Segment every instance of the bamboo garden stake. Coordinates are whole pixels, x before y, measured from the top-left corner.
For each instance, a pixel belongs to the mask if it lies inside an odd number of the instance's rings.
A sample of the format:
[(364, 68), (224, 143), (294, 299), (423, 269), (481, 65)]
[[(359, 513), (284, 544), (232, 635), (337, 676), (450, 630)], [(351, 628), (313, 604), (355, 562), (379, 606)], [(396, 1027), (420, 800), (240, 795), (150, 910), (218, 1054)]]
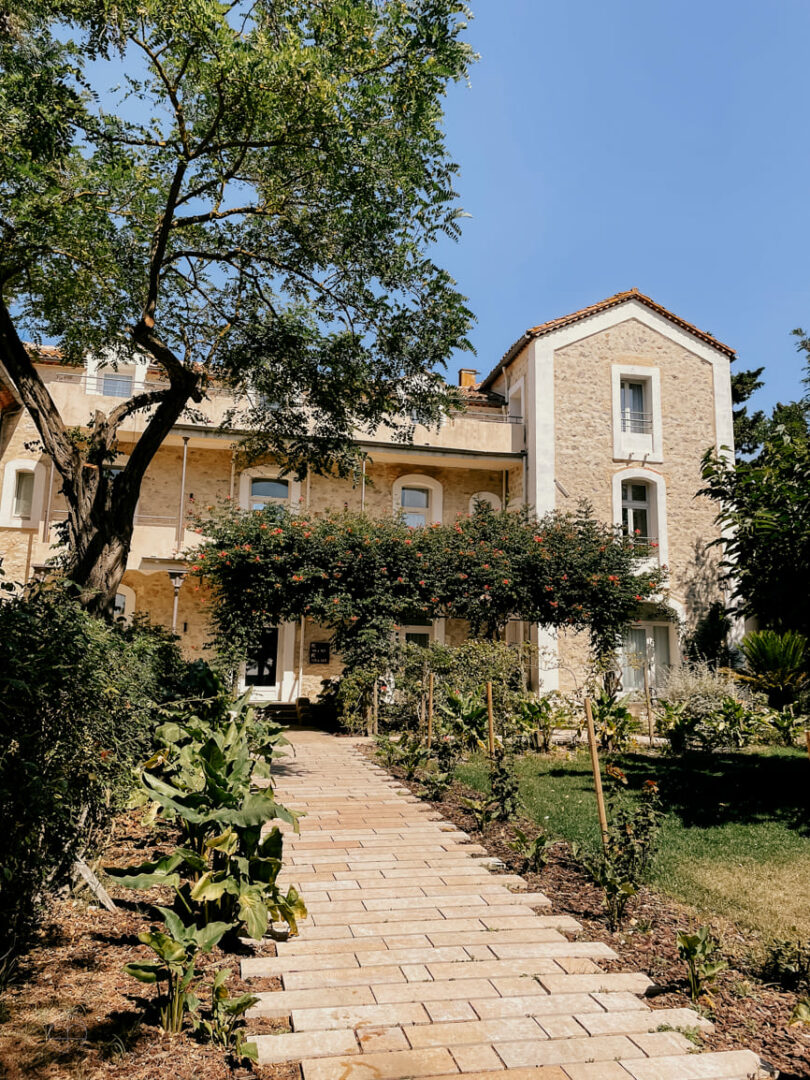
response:
[(430, 672), (429, 677), (428, 700), (428, 715), (427, 738), (427, 747), (430, 748), (432, 740), (433, 719), (434, 699), (434, 673)]
[(648, 722), (649, 742), (651, 748), (654, 740), (654, 727), (652, 703), (650, 685), (649, 666), (649, 662), (645, 659), (643, 667), (644, 685), (644, 689)]
[(595, 734), (591, 704), (590, 698), (586, 698), (584, 702), (592, 767), (603, 846), (607, 849), (608, 841), (608, 826), (601, 780), (601, 776)]
[(492, 682), (487, 682), (486, 686), (488, 721), (488, 748), (490, 757), (494, 757), (494, 722), (493, 709), (492, 686)]

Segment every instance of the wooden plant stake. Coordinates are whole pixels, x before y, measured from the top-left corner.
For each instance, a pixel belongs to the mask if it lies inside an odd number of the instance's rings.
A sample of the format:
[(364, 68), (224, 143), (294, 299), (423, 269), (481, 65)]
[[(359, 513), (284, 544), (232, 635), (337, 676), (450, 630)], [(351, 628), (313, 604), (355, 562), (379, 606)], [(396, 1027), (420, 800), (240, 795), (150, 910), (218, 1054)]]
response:
[(379, 700), (378, 679), (375, 678), (373, 685), (373, 703), (372, 707), (373, 725), (373, 733), (376, 737), (378, 733)]
[(431, 748), (433, 724), (434, 698), (434, 673), (430, 671), (429, 678), (428, 701), (427, 736), (427, 747)]
[(491, 681), (486, 682), (487, 709), (488, 713), (488, 747), (490, 758), (494, 757), (494, 751), (495, 747), (494, 740), (494, 721), (493, 708), (492, 685)]
[(810, 728), (805, 730), (806, 743), (807, 745), (808, 754), (810, 757)]
[(644, 683), (644, 689), (648, 722), (649, 744), (652, 748), (654, 739), (654, 725), (649, 673), (649, 665), (647, 660), (645, 659), (643, 667)]
[(603, 846), (607, 851), (608, 841), (608, 826), (603, 792), (592, 711), (590, 698), (586, 698), (584, 702), (592, 767), (593, 773), (600, 827), (602, 835)]

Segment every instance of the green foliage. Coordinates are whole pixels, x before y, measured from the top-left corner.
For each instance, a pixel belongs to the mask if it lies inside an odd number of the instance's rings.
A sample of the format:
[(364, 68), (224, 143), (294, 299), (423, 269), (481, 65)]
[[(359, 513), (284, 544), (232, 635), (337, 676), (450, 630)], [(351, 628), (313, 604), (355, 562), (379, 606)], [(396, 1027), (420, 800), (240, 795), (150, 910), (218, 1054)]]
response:
[(746, 672), (737, 674), (737, 678), (750, 683), (757, 691), (766, 694), (770, 705), (778, 709), (794, 703), (799, 694), (808, 687), (808, 664), (810, 660), (807, 638), (791, 629), (780, 634), (772, 630), (763, 630), (747, 634), (740, 644), (746, 663)]
[(761, 627), (779, 632), (791, 630), (810, 637), (810, 614), (804, 599), (810, 590), (810, 445), (807, 440), (806, 415), (802, 416), (796, 431), (785, 424), (769, 424), (765, 440), (757, 457), (734, 463), (725, 455), (708, 452), (703, 461), (704, 494), (718, 503), (718, 521), (722, 526), (723, 571), (739, 612), (756, 617)]
[(488, 711), (478, 695), (468, 695), (447, 691), (446, 703), (440, 707), (444, 722), (451, 735), (456, 741), (462, 752), (471, 752), (486, 746), (488, 735)]
[(514, 770), (514, 761), (508, 758), (502, 753), (496, 753), (491, 763), (490, 780), (492, 799), (495, 809), (496, 820), (506, 821), (516, 816), (519, 809), (519, 786)]
[(708, 996), (708, 987), (723, 970), (728, 966), (725, 960), (714, 958), (719, 945), (707, 926), (701, 926), (694, 935), (678, 930), (677, 937), (678, 954), (686, 965), (690, 996), (696, 1003), (702, 996)]
[(409, 736), (404, 732), (396, 746), (396, 756), (395, 763), (405, 770), (406, 779), (413, 779), (429, 758), (429, 751), (418, 735)]
[[(67, 523), (74, 581), (96, 568), (91, 554), (82, 564), (79, 541), (99, 536), (127, 540), (144, 470), (185, 406), (199, 403), (214, 380), (231, 384), (238, 394), (232, 424), (248, 425), (247, 453), (271, 452), (294, 468), (336, 469), (347, 476), (359, 462), (354, 430), (373, 431), (382, 424), (407, 438), (412, 411), (431, 424), (456, 400), (437, 371), (457, 349), (465, 350), (472, 317), (451, 278), (429, 255), (439, 237), (458, 237), (460, 215), (453, 186), (457, 168), (448, 156), (442, 129), (442, 100), (449, 84), (464, 79), (474, 54), (464, 40), (467, 10), (458, 0), (346, 4), (345, 0), (173, 4), (148, 0), (135, 6), (9, 0), (0, 39), (0, 127), (4, 149), (0, 178), (2, 313), (26, 340), (54, 342), (71, 362), (93, 353), (127, 359), (137, 349), (161, 370), (164, 382), (94, 424), (84, 447), (72, 441), (56, 411), (39, 407), (48, 396), (14, 333), (3, 335), (0, 354), (36, 421), (74, 511)], [(107, 459), (121, 420), (149, 408), (136, 450), (115, 482), (81, 467)]]
[(713, 712), (702, 715), (689, 709), (685, 703), (674, 704), (665, 702), (659, 722), (659, 727), (668, 741), (673, 753), (684, 753), (690, 750), (698, 750), (707, 752), (742, 748), (760, 739), (766, 729), (762, 717), (738, 699), (729, 696), (723, 699)]
[(779, 711), (772, 711), (767, 718), (767, 722), (774, 731), (779, 742), (783, 745), (789, 747), (794, 746), (796, 740), (808, 724), (808, 717), (795, 714), (793, 706), (786, 706)]
[(723, 603), (716, 600), (698, 621), (693, 632), (684, 642), (686, 655), (691, 661), (703, 662), (714, 668), (721, 666), (728, 666), (730, 662), (730, 654), (728, 640), (732, 625)]
[(531, 871), (539, 874), (548, 863), (550, 849), (553, 843), (547, 833), (540, 831), (531, 841), (525, 832), (519, 828), (514, 827), (515, 840), (509, 842), (509, 846), (524, 860), (524, 872)]
[(495, 802), (489, 798), (483, 798), (479, 799), (465, 797), (460, 800), (463, 806), (467, 808), (473, 816), (475, 822), (475, 826), (478, 831), (483, 832), (490, 823), (495, 820), (498, 812), (498, 808)]
[[(190, 914), (202, 925), (217, 920), (258, 940), (264, 936), (270, 921), (285, 921), (293, 934), (297, 933), (297, 920), (306, 914), (305, 906), (293, 886), (283, 894), (276, 883), (282, 864), (282, 835), (277, 827), (262, 837), (262, 827), (274, 818), (296, 824), (296, 817), (275, 801), (269, 785), (257, 791), (252, 782), (263, 772), (251, 749), (250, 736), (254, 720), (246, 695), (207, 719), (190, 710), (183, 719), (182, 706), (173, 707), (174, 718), (161, 725), (156, 734), (161, 747), (147, 762), (142, 775), (144, 792), (180, 830), (182, 842), (172, 855), (136, 866), (107, 869), (108, 876), (124, 887), (142, 889), (163, 886), (175, 889), (177, 910)], [(265, 751), (274, 749), (280, 740), (265, 741)]]
[(551, 698), (547, 695), (536, 699), (526, 699), (521, 706), (521, 717), (527, 728), (531, 728), (535, 734), (537, 749), (544, 753), (550, 753), (557, 715)]
[(0, 834), (3, 838), (0, 880), (0, 914), (7, 943), (22, 944), (49, 892), (66, 884), (74, 859), (100, 841), (111, 816), (127, 802), (135, 784), (133, 769), (148, 752), (160, 704), (183, 691), (187, 667), (170, 637), (140, 621), (129, 628), (108, 625), (87, 615), (68, 586), (35, 586), (25, 594), (8, 592), (0, 601), (0, 636), (3, 657), (0, 666)]
[(608, 754), (625, 750), (630, 741), (631, 733), (638, 729), (638, 724), (630, 710), (619, 701), (617, 691), (602, 688), (592, 701), (593, 716), (595, 732), (601, 749)]
[(798, 1000), (794, 1008), (789, 1022), (789, 1026), (805, 1025), (810, 1026), (810, 997), (804, 997)]
[(159, 959), (148, 962), (135, 962), (125, 965), (125, 971), (140, 981), (149, 984), (157, 984), (160, 994), (158, 1005), (161, 1028), (173, 1034), (181, 1031), (186, 1010), (197, 1001), (190, 991), (190, 987), (197, 974), (195, 963), (198, 952), (208, 953), (220, 941), (229, 928), (227, 923), (213, 922), (201, 927), (186, 925), (176, 913), (167, 908), (157, 907), (164, 920), (164, 929), (145, 931), (139, 934), (139, 940), (153, 951)]
[(810, 991), (810, 940), (778, 938), (773, 940), (768, 944), (764, 961), (761, 970), (761, 975), (764, 980), (775, 983), (790, 991)]
[(614, 781), (607, 807), (608, 817), (608, 829), (607, 840), (598, 854), (582, 854), (577, 844), (571, 846), (575, 859), (579, 859), (594, 881), (603, 890), (603, 901), (610, 929), (615, 931), (622, 925), (627, 905), (648, 876), (658, 837), (662, 815), (658, 786), (652, 781), (646, 781), (642, 786), (637, 803), (632, 803), (621, 796), (621, 787), (627, 783), (624, 774), (616, 768), (609, 768), (609, 775)]
[[(230, 650), (234, 663), (263, 627), (306, 615), (332, 631), (334, 646), (350, 669), (382, 674), (391, 664), (395, 654), (394, 631), (416, 613), (426, 620), (453, 618), (468, 620), (473, 633), (495, 638), (512, 618), (589, 632), (594, 653), (601, 657), (613, 655), (625, 626), (643, 604), (654, 603), (666, 575), (659, 571), (639, 573), (632, 543), (613, 527), (597, 522), (586, 505), (570, 515), (556, 512), (537, 520), (528, 510), (497, 512), (482, 503), (474, 513), (451, 524), (414, 530), (399, 521), (346, 512), (318, 518), (280, 514), (275, 508), (260, 513), (229, 508), (209, 514), (198, 526), (208, 539), (190, 558), (196, 574), (213, 588), (213, 618), (222, 647)], [(487, 679), (478, 671), (479, 685)]]
[(246, 993), (234, 998), (230, 996), (225, 984), (231, 973), (231, 969), (226, 968), (218, 971), (214, 979), (211, 991), (211, 1004), (207, 1016), (201, 1014), (199, 1001), (195, 998), (190, 1004), (195, 1030), (211, 1042), (232, 1054), (237, 1063), (248, 1061), (256, 1062), (258, 1058), (258, 1044), (246, 1041), (244, 1026), (245, 1012), (260, 1001), (256, 996)]

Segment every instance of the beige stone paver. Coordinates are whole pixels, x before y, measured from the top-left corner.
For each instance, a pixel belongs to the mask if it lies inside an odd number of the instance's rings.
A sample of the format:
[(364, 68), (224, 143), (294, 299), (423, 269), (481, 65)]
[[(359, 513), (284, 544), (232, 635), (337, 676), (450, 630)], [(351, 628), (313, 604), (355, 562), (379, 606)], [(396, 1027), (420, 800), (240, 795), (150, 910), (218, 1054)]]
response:
[(599, 963), (616, 955), (603, 943), (567, 938), (582, 930), (573, 918), (551, 914), (549, 900), (512, 874), (498, 873), (499, 862), (362, 755), (354, 741), (300, 731), (292, 736), (296, 752), (276, 769), (276, 793), (281, 802), (304, 814), (299, 835), (285, 826), (285, 866), (280, 882), (299, 885), (311, 912), (297, 938), (278, 942), (276, 958), (244, 960), (243, 977), (281, 977), (282, 990), (257, 994), (259, 1002), (249, 1014), (290, 1018), (291, 1033), (256, 1036), (261, 1063), (301, 1061), (303, 1080), (406, 1080), (412, 1078), (483, 1080), (748, 1080), (759, 1068), (755, 1055), (747, 1051), (698, 1054), (678, 1029), (712, 1026), (688, 1009), (653, 1010), (641, 997), (651, 981), (639, 972), (603, 972)]

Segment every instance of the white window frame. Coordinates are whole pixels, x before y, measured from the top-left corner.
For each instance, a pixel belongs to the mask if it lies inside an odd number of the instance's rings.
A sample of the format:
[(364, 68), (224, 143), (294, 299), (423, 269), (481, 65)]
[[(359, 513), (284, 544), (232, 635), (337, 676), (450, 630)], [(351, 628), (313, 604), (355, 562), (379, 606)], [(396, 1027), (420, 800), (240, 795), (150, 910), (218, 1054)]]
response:
[[(630, 630), (642, 630), (645, 634), (646, 659), (650, 661), (650, 687), (654, 690), (658, 689), (658, 675), (654, 645), (655, 639), (654, 634), (655, 628), (665, 628), (668, 635), (669, 659), (669, 668), (680, 665), (680, 653), (676, 626), (672, 623), (659, 620), (638, 620), (626, 628)], [(623, 679), (623, 691), (628, 694), (643, 692), (643, 681), (639, 687), (625, 687)], [(623, 674), (625, 663), (625, 656), (624, 643), (622, 643), (620, 665)]]
[[(510, 419), (514, 421), (519, 421), (525, 424), (526, 420), (526, 397), (523, 376), (508, 388), (508, 399), (507, 414)], [(516, 411), (513, 404), (514, 400), (519, 398), (520, 402), (520, 412)]]
[(495, 511), (499, 511), (503, 508), (500, 496), (494, 493), (482, 490), (474, 493), (470, 496), (469, 503), (469, 513), (472, 514), (475, 508), (476, 502), (480, 501), (488, 503)]
[(124, 584), (119, 584), (116, 590), (116, 595), (121, 594), (124, 599), (124, 606), (123, 610), (118, 617), (123, 618), (125, 622), (129, 623), (136, 609), (136, 595), (133, 588)]
[(414, 624), (400, 625), (396, 632), (399, 640), (405, 645), (407, 639), (406, 634), (427, 634), (429, 638), (430, 643), (444, 644), (445, 638), (445, 619), (440, 619), (430, 620), (423, 624)]
[[(612, 398), (613, 460), (639, 458), (648, 462), (661, 463), (663, 459), (662, 422), (660, 380), (660, 371), (657, 367), (642, 365), (611, 364)], [(621, 405), (621, 386), (624, 381), (640, 382), (644, 385), (645, 411), (651, 415), (651, 430), (647, 432), (623, 431), (623, 413)]]
[(287, 500), (269, 503), (266, 505), (277, 505), (288, 509), (293, 512), (297, 511), (300, 505), (301, 493), (301, 483), (291, 477), (279, 477), (277, 466), (268, 465), (263, 467), (259, 466), (245, 470), (241, 473), (239, 483), (239, 506), (246, 510), (250, 508), (251, 502), (251, 481), (255, 479), (273, 479), (282, 480), (288, 483), (289, 496)]
[[(123, 401), (144, 390), (148, 368), (148, 361), (139, 362), (130, 360), (114, 364), (109, 358), (91, 358), (87, 360), (86, 371), (86, 391), (88, 395), (115, 397), (118, 401)], [(106, 375), (132, 378), (131, 391), (126, 395), (105, 395), (104, 390), (104, 379)]]
[(614, 525), (623, 528), (622, 501), (622, 483), (643, 483), (648, 486), (650, 494), (648, 506), (648, 527), (652, 536), (657, 538), (658, 548), (650, 555), (649, 559), (639, 559), (640, 570), (646, 569), (651, 563), (663, 566), (668, 565), (668, 538), (666, 504), (666, 484), (663, 476), (653, 470), (629, 467), (616, 472), (612, 477)]
[(427, 489), (430, 493), (429, 504), (426, 515), (427, 524), (442, 523), (443, 505), (443, 488), (441, 483), (434, 478), (423, 474), (405, 474), (394, 481), (392, 493), (392, 502), (394, 514), (399, 517), (403, 511), (401, 500), (403, 488), (418, 488)]
[[(43, 506), (46, 482), (46, 469), (42, 462), (29, 459), (15, 459), (6, 463), (4, 468), (2, 490), (0, 494), (0, 525), (13, 528), (32, 529), (37, 527), (42, 518)], [(30, 517), (23, 517), (14, 513), (17, 482), (17, 476), (21, 473), (33, 473), (34, 483)]]

